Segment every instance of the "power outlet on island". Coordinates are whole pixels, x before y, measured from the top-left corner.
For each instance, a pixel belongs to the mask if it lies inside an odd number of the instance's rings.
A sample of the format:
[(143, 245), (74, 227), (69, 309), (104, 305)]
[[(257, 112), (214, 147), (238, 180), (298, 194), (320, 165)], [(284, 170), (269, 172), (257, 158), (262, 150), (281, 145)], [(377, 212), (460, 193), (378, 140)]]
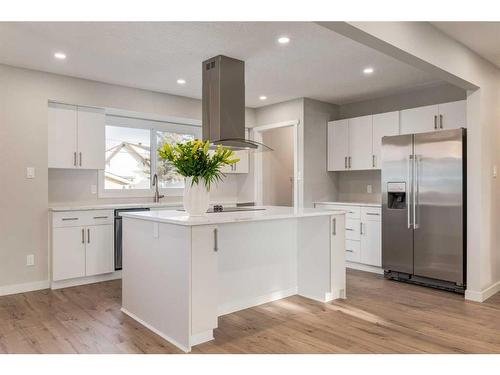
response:
[(34, 254), (29, 254), (28, 256), (27, 254), (26, 262), (26, 266), (33, 266), (35, 265), (35, 261)]

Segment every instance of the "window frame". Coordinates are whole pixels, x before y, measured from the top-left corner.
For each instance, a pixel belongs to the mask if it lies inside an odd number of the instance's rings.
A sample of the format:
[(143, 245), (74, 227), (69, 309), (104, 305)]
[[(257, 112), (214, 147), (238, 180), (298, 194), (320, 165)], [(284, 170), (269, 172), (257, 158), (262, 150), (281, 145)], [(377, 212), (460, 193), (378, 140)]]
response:
[[(106, 111), (106, 117), (105, 126), (112, 126), (133, 128), (140, 129), (146, 129), (150, 131), (150, 152), (151, 168), (150, 189), (105, 189), (105, 169), (98, 170), (98, 198), (147, 198), (153, 196), (155, 189), (151, 184), (152, 176), (157, 172), (157, 145), (156, 132), (159, 131), (189, 134), (193, 134), (194, 138), (201, 138), (201, 122), (197, 120), (183, 118), (153, 115), (140, 114), (135, 112), (113, 110), (111, 111)], [(160, 188), (159, 192), (167, 196), (174, 197), (179, 197), (183, 196), (183, 188)]]

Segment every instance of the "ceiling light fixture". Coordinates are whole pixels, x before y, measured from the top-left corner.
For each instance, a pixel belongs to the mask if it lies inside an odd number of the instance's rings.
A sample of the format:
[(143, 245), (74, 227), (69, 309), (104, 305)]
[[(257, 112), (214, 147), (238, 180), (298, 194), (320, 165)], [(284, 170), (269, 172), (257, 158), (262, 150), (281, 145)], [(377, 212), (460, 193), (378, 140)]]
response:
[(54, 57), (57, 59), (63, 60), (66, 59), (66, 54), (61, 52), (56, 52), (55, 54), (54, 52)]
[(187, 82), (186, 81), (185, 79), (178, 79), (177, 82), (177, 84), (182, 85), (183, 85)]
[(259, 99), (263, 101), (267, 99), (267, 96), (261, 95), (263, 96), (259, 96)]
[(372, 67), (368, 67), (364, 69), (363, 72), (365, 74), (371, 74), (375, 71), (374, 70)]
[(290, 38), (285, 36), (278, 38), (278, 42), (281, 44), (288, 44), (290, 42)]

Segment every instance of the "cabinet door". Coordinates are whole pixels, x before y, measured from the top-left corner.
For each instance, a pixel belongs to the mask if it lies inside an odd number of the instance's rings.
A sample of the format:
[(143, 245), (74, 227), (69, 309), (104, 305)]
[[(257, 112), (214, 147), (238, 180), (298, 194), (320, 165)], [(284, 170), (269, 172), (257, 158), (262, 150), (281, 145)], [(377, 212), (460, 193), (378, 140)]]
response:
[(235, 164), (235, 171), (232, 173), (248, 173), (249, 171), (249, 151), (247, 150), (236, 151), (236, 157), (240, 159), (240, 161), (239, 162)]
[(382, 254), (381, 253), (381, 221), (366, 221), (362, 223), (361, 242), (361, 257), (360, 262), (365, 264), (374, 266), (381, 267)]
[(349, 129), (349, 157), (351, 158), (349, 161), (349, 169), (354, 170), (364, 170), (372, 168), (372, 115), (348, 119)]
[(400, 134), (409, 134), (427, 132), (438, 130), (438, 105), (430, 105), (432, 106), (427, 106), (403, 110), (400, 112), (401, 118), (400, 117), (401, 123), (401, 130)]
[(78, 123), (78, 167), (85, 169), (105, 169), (105, 115), (103, 110), (101, 109), (86, 107), (78, 107), (77, 115)]
[(340, 171), (347, 170), (347, 158), (349, 155), (349, 139), (348, 120), (340, 120), (336, 121), (328, 122), (328, 145), (327, 143), (328, 149), (327, 151), (328, 155), (328, 171)]
[(84, 227), (63, 227), (59, 228), (53, 228), (52, 249), (52, 263), (53, 267), (52, 272), (52, 279), (55, 281), (81, 277), (85, 276), (85, 236)]
[(48, 168), (76, 168), (77, 162), (77, 111), (75, 106), (55, 103), (49, 103), (48, 112)]
[(372, 159), (372, 169), (381, 169), (381, 145), (382, 137), (387, 136), (399, 135), (399, 111), (391, 112), (373, 115), (373, 127), (372, 148), (373, 152)]
[(95, 275), (113, 272), (114, 268), (113, 225), (97, 225), (93, 226), (88, 226), (85, 228), (86, 234), (86, 276), (90, 276)]
[(441, 104), (439, 104), (439, 129), (453, 129), (462, 127), (466, 128), (466, 102), (465, 100), (459, 101)]

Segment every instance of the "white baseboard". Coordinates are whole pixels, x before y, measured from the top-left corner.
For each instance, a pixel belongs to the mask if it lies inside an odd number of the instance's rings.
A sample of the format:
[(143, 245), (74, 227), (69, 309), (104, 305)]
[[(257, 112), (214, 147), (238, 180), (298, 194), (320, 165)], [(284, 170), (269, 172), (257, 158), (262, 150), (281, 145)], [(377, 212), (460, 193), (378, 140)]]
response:
[(353, 262), (346, 261), (346, 267), (352, 269), (364, 271), (383, 275), (384, 273), (383, 269), (379, 267)]
[(77, 286), (79, 285), (83, 285), (112, 280), (121, 279), (122, 275), (122, 271), (116, 271), (111, 273), (100, 275), (79, 278), (71, 279), (66, 280), (54, 281), (50, 284), (50, 288), (54, 290), (57, 289)]
[(50, 283), (47, 279), (42, 281), (32, 282), (29, 283), (15, 284), (3, 286), (0, 286), (0, 296), (10, 295), (15, 294), (28, 292), (46, 289), (48, 290)]
[(481, 291), (475, 291), (467, 289), (465, 292), (465, 299), (468, 300), (478, 302), (483, 302), (495, 294), (500, 291), (500, 280), (489, 287)]
[(218, 316), (224, 315), (266, 303), (274, 301), (291, 296), (297, 294), (297, 287), (284, 290), (274, 292), (264, 295), (255, 297), (251, 297), (228, 303), (224, 304), (218, 308)]
[(191, 335), (190, 338), (190, 345), (191, 347), (197, 345), (210, 341), (214, 339), (213, 334), (213, 330), (208, 330), (208, 331), (197, 333), (199, 334)]
[(187, 353), (191, 351), (191, 348), (183, 345), (179, 343), (175, 340), (170, 337), (149, 324), (144, 321), (140, 318), (134, 314), (122, 307), (121, 310), (122, 312), (142, 325), (153, 332), (172, 344), (177, 347), (183, 351)]

